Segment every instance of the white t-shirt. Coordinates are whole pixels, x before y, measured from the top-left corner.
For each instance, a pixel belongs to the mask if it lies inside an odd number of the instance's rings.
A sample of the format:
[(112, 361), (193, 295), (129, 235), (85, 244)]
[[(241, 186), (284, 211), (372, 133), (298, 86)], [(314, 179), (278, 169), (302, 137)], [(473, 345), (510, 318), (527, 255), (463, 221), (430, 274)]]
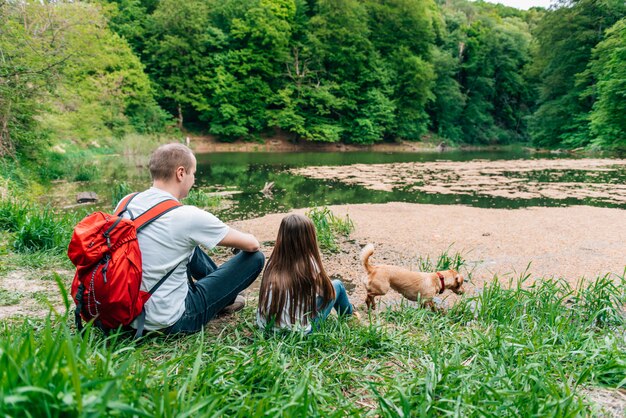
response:
[[(146, 316), (145, 329), (154, 330), (165, 328), (172, 325), (183, 315), (185, 308), (185, 301), (188, 291), (188, 282), (186, 272), (187, 263), (197, 245), (202, 245), (210, 249), (216, 246), (229, 233), (229, 227), (213, 215), (194, 206), (184, 205), (168, 212), (147, 226), (138, 233), (138, 241), (142, 256), (142, 265), (143, 273), (141, 290), (148, 291), (171, 270), (177, 268), (149, 299), (145, 305)], [(167, 199), (175, 199), (171, 194), (154, 186), (133, 198), (123, 216), (135, 218), (157, 204)]]
[[(296, 308), (296, 323), (292, 323), (289, 311), (290, 311), (291, 299), (288, 292), (287, 293), (284, 307), (280, 315), (280, 325), (275, 323), (273, 327), (274, 331), (282, 330), (299, 331), (307, 334), (312, 331), (311, 320), (310, 316), (306, 326), (303, 324), (305, 311), (300, 307)], [(260, 314), (259, 310), (257, 310), (256, 320), (257, 324), (260, 329), (265, 329), (269, 320), (264, 316)], [(270, 289), (267, 302), (267, 307), (270, 307), (272, 294)]]

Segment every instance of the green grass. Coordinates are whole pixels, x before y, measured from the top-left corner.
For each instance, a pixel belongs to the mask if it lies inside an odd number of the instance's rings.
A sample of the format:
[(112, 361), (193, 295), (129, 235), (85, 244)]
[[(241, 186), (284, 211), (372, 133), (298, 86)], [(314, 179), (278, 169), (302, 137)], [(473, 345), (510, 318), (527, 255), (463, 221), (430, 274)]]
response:
[(101, 152), (76, 148), (71, 148), (67, 153), (60, 153), (52, 151), (46, 152), (39, 158), (47, 163), (34, 168), (40, 181), (48, 182), (52, 180), (56, 180), (63, 179), (71, 181), (93, 181), (102, 177), (102, 171), (97, 160), (97, 155)]
[(3, 230), (11, 232), (16, 232), (24, 223), (30, 209), (28, 205), (17, 200), (13, 199), (0, 199), (0, 230)]
[[(134, 342), (115, 334), (108, 337), (89, 329), (83, 339), (76, 335), (69, 316), (53, 312), (46, 318), (11, 319), (0, 323), (0, 416), (242, 416), (280, 415), (289, 416), (561, 416), (598, 415), (598, 411), (580, 393), (584, 387), (626, 388), (626, 349), (624, 311), (626, 300), (626, 278), (601, 277), (573, 288), (563, 281), (547, 280), (528, 286), (524, 280), (514, 283), (492, 282), (473, 297), (464, 297), (444, 315), (405, 304), (380, 312), (361, 323), (330, 318), (319, 332), (307, 337), (293, 334), (271, 336), (256, 329), (253, 303), (230, 321), (211, 324), (205, 334), (176, 338), (154, 337)], [(48, 272), (53, 268), (72, 268), (64, 254), (73, 227), (82, 214), (59, 214), (38, 205), (0, 201), (1, 245), (0, 275), (18, 267), (43, 271), (46, 280), (61, 278)], [(338, 218), (326, 208), (309, 211), (326, 251), (337, 250), (336, 236), (349, 234), (354, 229), (350, 218)], [(464, 256), (449, 250), (435, 259), (419, 259), (421, 270), (430, 271), (465, 266)], [(0, 303), (17, 304), (25, 299), (15, 291), (0, 291)], [(49, 304), (49, 295), (36, 291), (32, 296), (40, 306)], [(68, 306), (67, 289), (59, 288)]]
[(74, 181), (85, 181), (83, 182), (93, 181), (99, 179), (101, 175), (101, 171), (98, 165), (92, 162), (84, 163), (75, 166), (72, 172)]
[(38, 251), (63, 252), (66, 250), (74, 227), (78, 220), (71, 214), (57, 214), (49, 207), (31, 209), (17, 231), (15, 235), (14, 247), (17, 252), (34, 252)]
[(0, 306), (10, 306), (19, 304), (23, 297), (23, 293), (17, 291), (13, 291), (0, 288)]
[(36, 276), (46, 280), (52, 280), (52, 274), (49, 270), (56, 269), (61, 269), (70, 270), (75, 268), (68, 258), (65, 252), (66, 248), (53, 251), (38, 251), (22, 253), (10, 251), (5, 254), (0, 252), (3, 263), (0, 263), (0, 277), (10, 271), (18, 269), (24, 269), (33, 271), (32, 276)]
[(74, 226), (85, 214), (80, 212), (57, 213), (50, 207), (24, 203), (20, 201), (3, 198), (0, 202), (0, 230), (11, 235), (2, 239), (12, 241), (11, 245), (14, 250), (19, 253), (48, 252), (59, 254), (66, 251)]
[(345, 218), (336, 217), (326, 206), (322, 208), (314, 208), (306, 212), (306, 216), (312, 220), (315, 226), (319, 245), (321, 250), (326, 252), (335, 253), (339, 251), (339, 247), (337, 241), (337, 236), (342, 236), (347, 237), (354, 229), (354, 224), (347, 214)]
[(417, 261), (418, 271), (437, 271), (453, 269), (459, 271), (462, 266), (466, 266), (466, 261), (462, 253), (456, 252), (453, 254), (450, 253), (450, 248), (449, 248), (441, 254), (435, 261), (431, 260), (429, 256), (424, 257), (420, 256)]
[(116, 182), (111, 193), (112, 208), (115, 209), (115, 207), (121, 200), (123, 198), (133, 192), (135, 191), (133, 189), (127, 182), (124, 181), (120, 182)]
[(214, 208), (220, 205), (221, 199), (219, 196), (214, 196), (210, 195), (202, 190), (198, 189), (192, 189), (189, 194), (186, 198), (182, 200), (183, 204), (196, 206), (203, 209)]
[(509, 287), (495, 281), (474, 298), (464, 298), (445, 315), (405, 305), (384, 311), (360, 323), (331, 318), (313, 336), (264, 334), (255, 327), (253, 305), (231, 320), (210, 326), (204, 334), (176, 338), (154, 337), (135, 342), (89, 330), (83, 339), (75, 335), (65, 316), (52, 314), (48, 320), (25, 320), (23, 324), (5, 324), (0, 330), (0, 415), (61, 416), (118, 415), (129, 416), (368, 416), (574, 416), (598, 413), (580, 393), (582, 387), (623, 388), (626, 384), (626, 343), (624, 339), (624, 313), (626, 279), (602, 277), (578, 290), (562, 282), (550, 280), (526, 287), (521, 284)]

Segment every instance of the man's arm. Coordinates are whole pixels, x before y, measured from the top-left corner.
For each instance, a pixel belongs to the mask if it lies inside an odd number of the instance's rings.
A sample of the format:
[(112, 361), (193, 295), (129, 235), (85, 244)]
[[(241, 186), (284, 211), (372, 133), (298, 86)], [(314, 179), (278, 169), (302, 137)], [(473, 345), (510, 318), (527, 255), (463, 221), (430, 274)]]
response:
[(260, 245), (257, 239), (252, 234), (244, 233), (232, 228), (229, 228), (229, 231), (226, 235), (218, 244), (220, 246), (231, 247), (240, 249), (247, 252), (254, 252), (260, 250)]

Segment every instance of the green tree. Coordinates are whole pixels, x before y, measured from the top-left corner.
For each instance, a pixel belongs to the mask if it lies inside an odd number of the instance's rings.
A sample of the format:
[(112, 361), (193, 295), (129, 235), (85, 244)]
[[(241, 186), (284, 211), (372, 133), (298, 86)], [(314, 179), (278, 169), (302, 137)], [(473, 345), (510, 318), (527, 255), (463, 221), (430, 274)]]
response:
[(288, 60), (291, 34), (297, 6), (293, 0), (257, 0), (243, 3), (235, 0), (230, 0), (221, 4), (212, 14), (212, 21), (217, 23), (227, 36), (227, 49), (216, 57), (218, 61), (213, 78), (208, 80), (208, 86), (211, 92), (211, 106), (201, 113), (201, 119), (208, 123), (210, 132), (227, 139), (254, 136), (267, 128), (271, 115), (271, 104), (277, 102), (278, 91), (282, 87), (281, 76), (285, 70), (285, 64)]
[(109, 26), (112, 30), (127, 41), (137, 56), (145, 58), (142, 54), (145, 46), (146, 28), (148, 17), (153, 13), (156, 6), (156, 2), (143, 0), (99, 0), (103, 7), (103, 11), (107, 18)]
[(209, 100), (210, 92), (207, 86), (207, 79), (212, 79), (215, 65), (213, 57), (226, 45), (225, 36), (220, 30), (209, 24), (209, 5), (206, 1), (194, 0), (162, 0), (146, 21), (145, 56), (147, 71), (156, 85), (157, 97), (163, 107), (178, 118), (178, 126), (182, 129), (185, 114), (203, 111), (210, 108)]
[(109, 30), (98, 5), (85, 3), (0, 2), (3, 19), (0, 19), (0, 138), (0, 154), (17, 152), (31, 157), (47, 145), (49, 139), (56, 137), (68, 137), (80, 140), (104, 136), (119, 135), (132, 130), (148, 131), (162, 128), (167, 118), (154, 101), (148, 79), (141, 64), (124, 41)]
[(64, 37), (55, 35), (58, 31), (62, 31), (67, 22), (57, 13), (58, 9), (50, 5), (46, 5), (35, 2), (0, 2), (0, 156), (28, 153), (30, 149), (37, 148), (46, 137), (42, 130), (38, 129), (36, 118), (45, 109), (44, 98), (53, 90), (61, 70), (73, 56), (75, 52), (70, 49)]
[(435, 37), (434, 22), (437, 12), (434, 3), (430, 0), (395, 0), (387, 2), (371, 1), (367, 2), (372, 43), (380, 55), (382, 61), (379, 66), (388, 67), (385, 83), (388, 87), (388, 100), (396, 109), (396, 117), (385, 119), (388, 129), (394, 136), (412, 140), (419, 140), (421, 135), (426, 132), (429, 122), (426, 106), (434, 97), (432, 92), (436, 75), (431, 62), (432, 47)]
[(434, 92), (435, 96), (434, 100), (430, 104), (428, 110), (431, 116), (431, 130), (438, 135), (456, 142), (462, 142), (464, 138), (463, 135), (463, 130), (460, 122), (465, 104), (466, 97), (463, 93), (461, 84), (457, 81), (457, 76), (459, 69), (459, 62), (458, 57), (444, 50), (438, 49), (434, 49), (432, 61), (436, 76)]
[(605, 39), (598, 44), (593, 51), (593, 59), (590, 64), (590, 69), (596, 81), (595, 89), (596, 93), (596, 98), (590, 118), (591, 122), (591, 132), (595, 137), (593, 144), (605, 148), (626, 149), (626, 18), (619, 21), (606, 31)]
[(586, 72), (593, 48), (603, 39), (605, 29), (617, 22), (626, 12), (626, 6), (622, 0), (575, 0), (558, 5), (561, 6), (546, 13), (536, 27), (535, 34), (538, 46), (534, 55), (533, 71), (536, 78), (540, 80), (538, 107), (530, 121), (531, 137), (536, 144), (549, 147), (587, 145), (591, 139), (589, 128), (589, 115), (593, 105), (594, 97), (590, 94), (594, 81), (590, 72)]
[(494, 121), (493, 115), (495, 92), (495, 81), (494, 74), (495, 58), (490, 53), (493, 49), (495, 41), (492, 22), (483, 20), (476, 20), (469, 27), (466, 33), (467, 38), (460, 52), (461, 58), (461, 70), (459, 74), (459, 79), (464, 91), (466, 99), (460, 122), (464, 133), (464, 142), (475, 143), (486, 143), (495, 142)]
[(72, 60), (67, 63), (62, 73), (62, 77), (52, 97), (49, 111), (44, 118), (45, 126), (60, 136), (76, 137), (84, 140), (108, 136), (121, 137), (128, 133), (135, 131), (145, 133), (163, 130), (168, 120), (168, 115), (159, 108), (153, 96), (153, 92), (148, 78), (140, 61), (133, 53), (126, 41), (108, 29), (104, 18), (97, 6), (83, 3), (61, 5), (64, 17), (80, 23), (68, 27), (64, 36), (75, 54)]
[(256, 0), (249, 2), (230, 1), (162, 0), (146, 23), (146, 58), (149, 73), (158, 86), (159, 100), (171, 112), (177, 115), (181, 127), (185, 118), (193, 123), (199, 121), (208, 125), (208, 131), (224, 139), (232, 139), (256, 135), (268, 127), (269, 105), (275, 102), (280, 85), (280, 75), (287, 60), (291, 26), (296, 7), (292, 0)]
[(434, 100), (429, 106), (433, 131), (451, 140), (472, 143), (502, 143), (526, 138), (525, 121), (532, 106), (533, 98), (525, 68), (529, 62), (531, 37), (523, 12), (485, 3), (471, 3), (456, 1), (441, 7), (445, 24), (444, 28), (438, 32), (437, 47), (433, 60), (437, 77)]
[(500, 142), (513, 138), (518, 140), (526, 138), (526, 130), (525, 121), (529, 115), (531, 104), (534, 99), (526, 74), (526, 67), (530, 61), (530, 49), (531, 37), (528, 25), (517, 17), (503, 19), (494, 29), (494, 48), (489, 52), (494, 61), (494, 80), (495, 84), (494, 107), (493, 113), (495, 122), (504, 137)]
[[(358, 143), (371, 143), (377, 140), (381, 140), (384, 129), (377, 120), (365, 113), (372, 109), (371, 102), (383, 99), (377, 92), (385, 89), (384, 82), (381, 78), (385, 74), (384, 69), (376, 65), (380, 63), (380, 58), (369, 39), (370, 34), (367, 22), (367, 9), (357, 0), (321, 0), (315, 6), (309, 24), (310, 31), (308, 40), (311, 55), (319, 86), (323, 86), (328, 94), (312, 96), (327, 101), (319, 104), (331, 111), (316, 131), (325, 135), (324, 140), (333, 141), (341, 139)], [(381, 109), (382, 114), (387, 114), (385, 110)], [(316, 103), (311, 104), (315, 107), (320, 106)]]

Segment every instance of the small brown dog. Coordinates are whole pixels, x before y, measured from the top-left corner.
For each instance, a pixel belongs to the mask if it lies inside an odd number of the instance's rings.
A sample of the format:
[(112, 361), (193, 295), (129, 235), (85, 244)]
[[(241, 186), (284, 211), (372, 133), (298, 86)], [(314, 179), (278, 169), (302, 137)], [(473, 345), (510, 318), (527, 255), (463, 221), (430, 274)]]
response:
[(361, 250), (361, 260), (368, 276), (366, 285), (367, 293), (366, 304), (369, 309), (375, 309), (375, 297), (385, 295), (391, 288), (400, 293), (409, 300), (415, 301), (420, 299), (424, 305), (434, 309), (432, 299), (435, 295), (443, 293), (446, 288), (457, 294), (464, 294), (463, 284), (464, 280), (463, 276), (454, 270), (449, 270), (431, 273), (425, 272), (415, 272), (395, 266), (387, 265), (371, 265), (369, 260), (374, 251), (374, 245), (368, 244)]

